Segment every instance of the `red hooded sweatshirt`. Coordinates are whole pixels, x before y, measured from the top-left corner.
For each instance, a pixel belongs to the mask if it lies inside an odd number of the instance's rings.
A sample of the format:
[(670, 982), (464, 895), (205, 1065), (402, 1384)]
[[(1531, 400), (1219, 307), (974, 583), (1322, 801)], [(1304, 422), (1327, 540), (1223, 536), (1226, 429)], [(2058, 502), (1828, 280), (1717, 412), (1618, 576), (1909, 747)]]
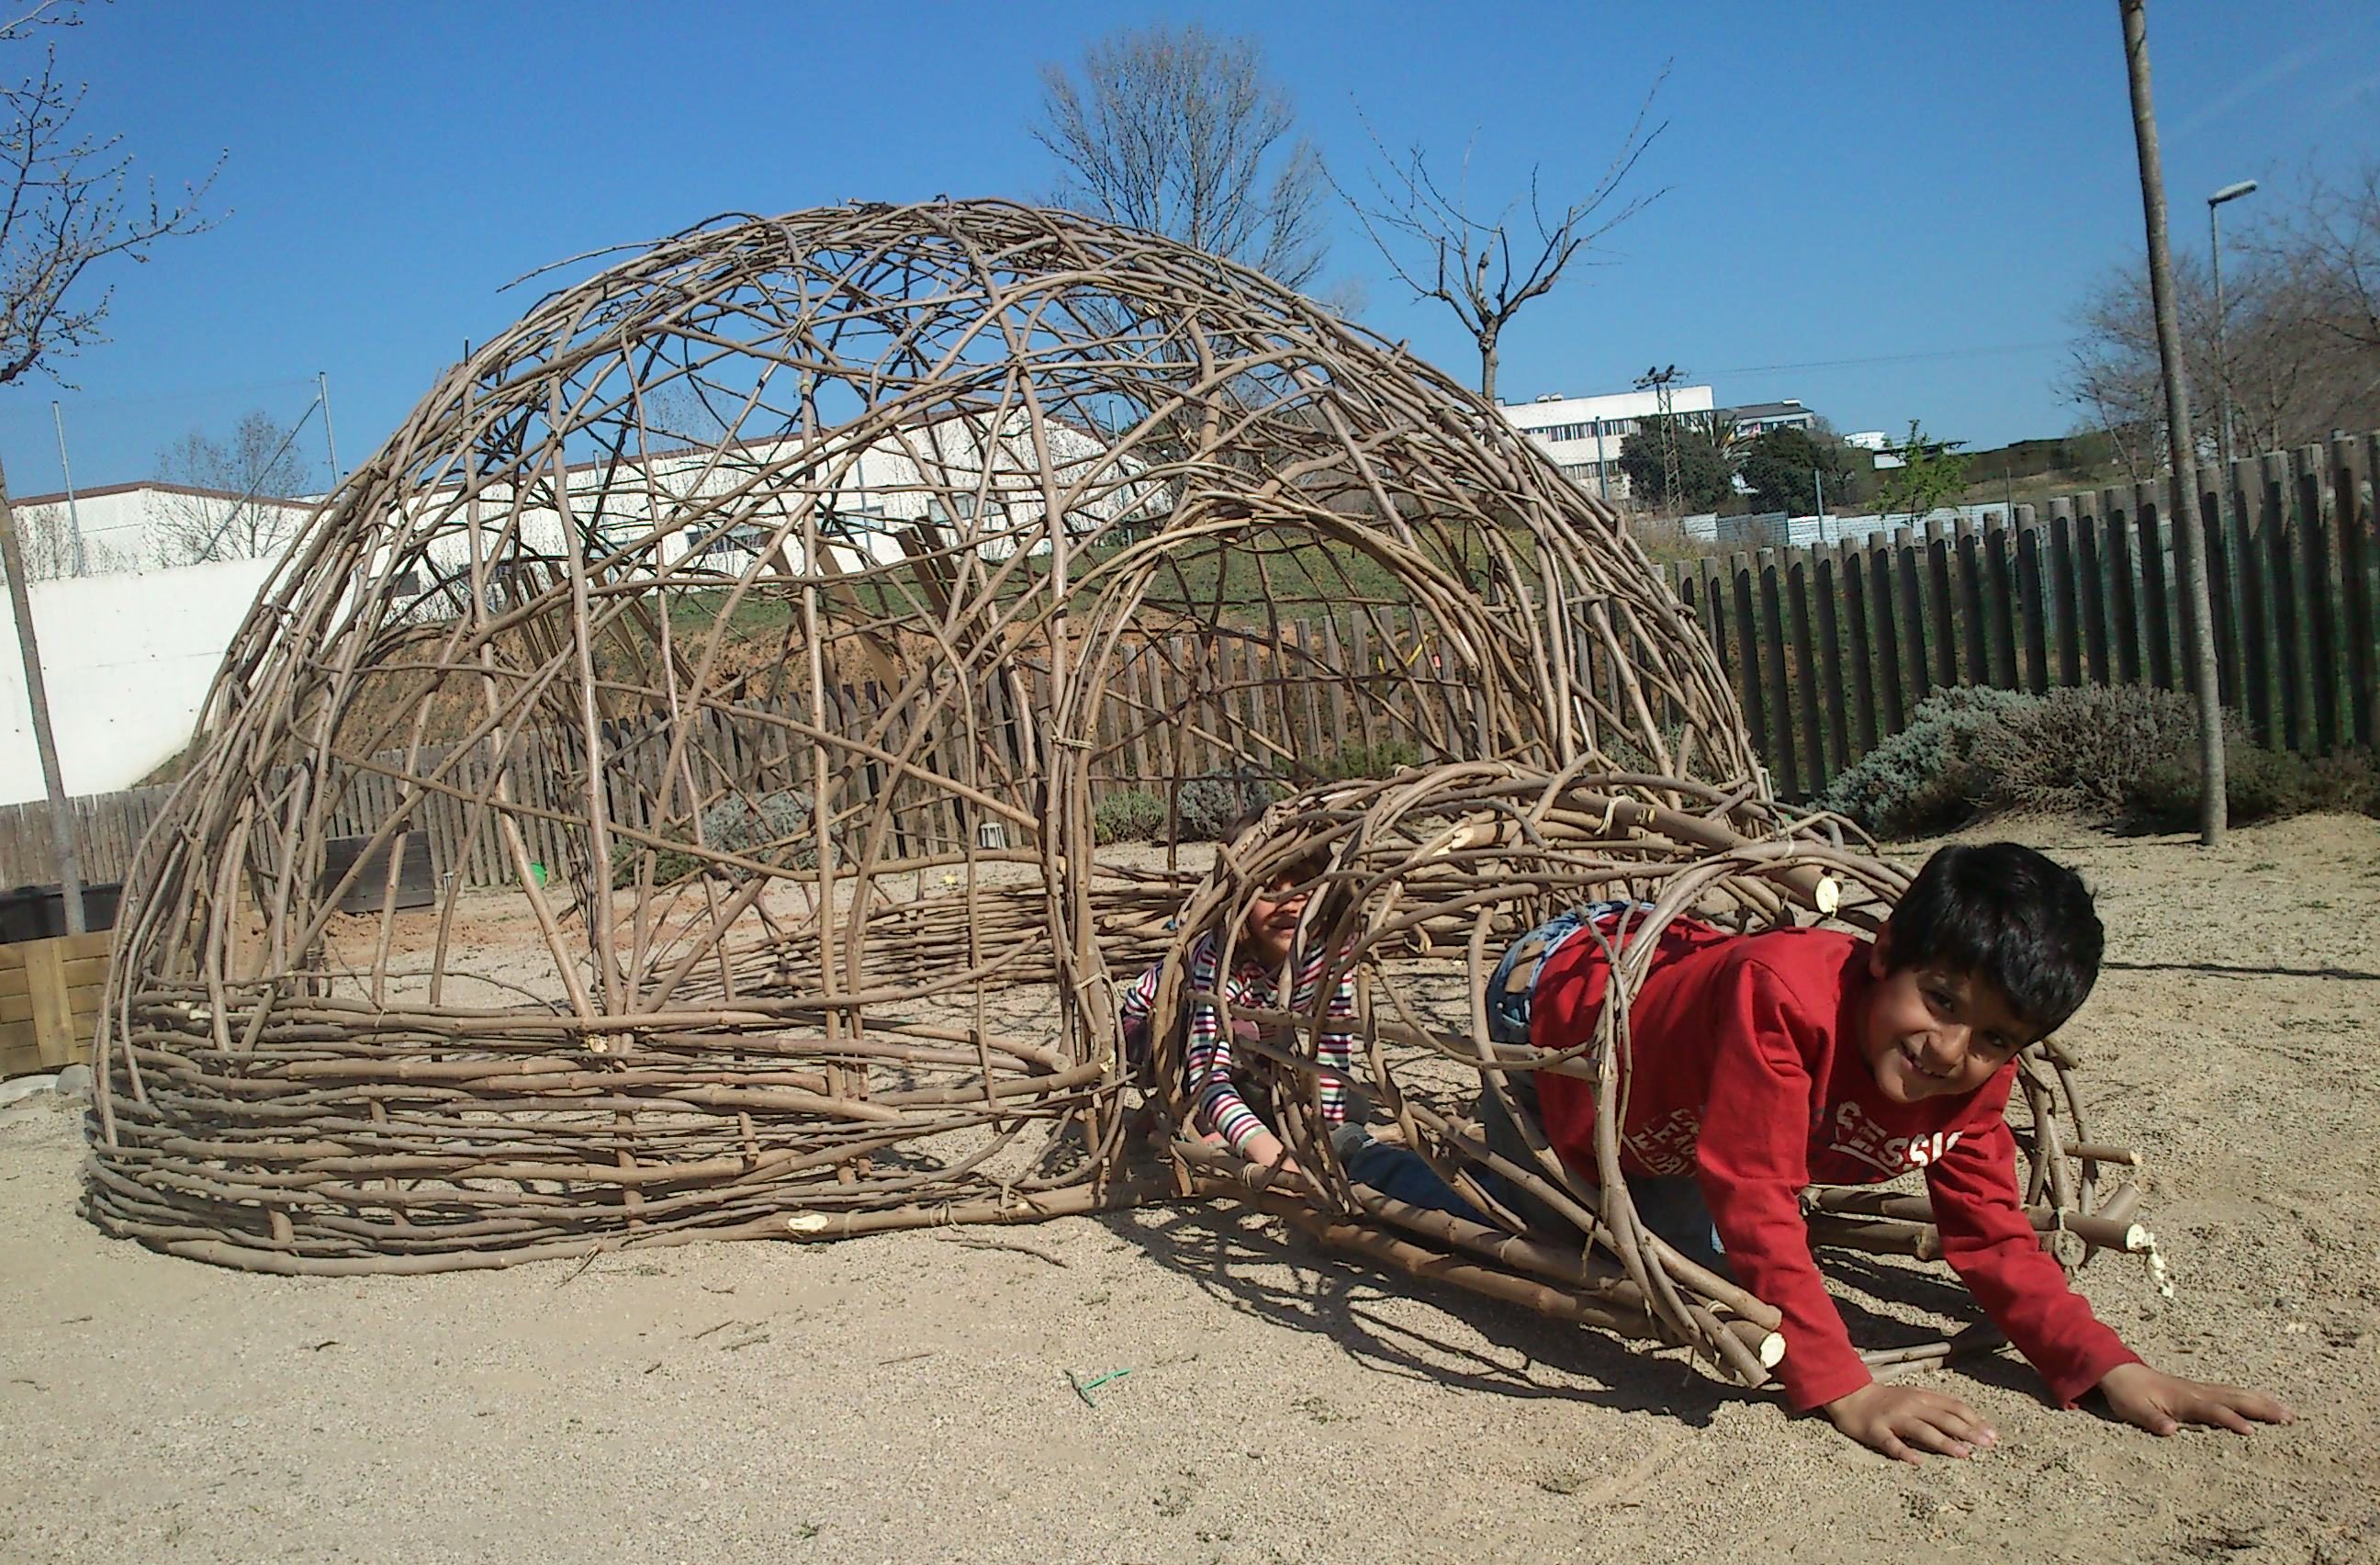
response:
[[(1621, 1168), (1630, 1174), (1695, 1174), (1736, 1281), (1782, 1312), (1787, 1353), (1777, 1374), (1793, 1407), (1806, 1411), (1854, 1391), (1871, 1381), (1812, 1257), (1798, 1197), (1809, 1184), (1872, 1184), (1923, 1168), (1948, 1261), (2008, 1339), (2041, 1371), (2060, 1405), (2070, 1405), (2116, 1365), (2139, 1361), (2070, 1287), (2022, 1210), (2015, 1175), (2015, 1141), (2003, 1115), (2016, 1070), (2013, 1060), (1971, 1095), (1898, 1104), (1882, 1095), (1858, 1046), (1871, 985), (1868, 943), (1839, 930), (1800, 929), (1742, 936), (1682, 920), (1669, 926), (1630, 1016), (1632, 1069), (1623, 1082)], [(1582, 929), (1542, 964), (1532, 995), (1531, 1043), (1542, 1049), (1568, 1048), (1592, 1036), (1609, 975), (1601, 941)], [(1596, 1177), (1594, 1085), (1546, 1072), (1537, 1081), (1546, 1132), (1566, 1165)]]

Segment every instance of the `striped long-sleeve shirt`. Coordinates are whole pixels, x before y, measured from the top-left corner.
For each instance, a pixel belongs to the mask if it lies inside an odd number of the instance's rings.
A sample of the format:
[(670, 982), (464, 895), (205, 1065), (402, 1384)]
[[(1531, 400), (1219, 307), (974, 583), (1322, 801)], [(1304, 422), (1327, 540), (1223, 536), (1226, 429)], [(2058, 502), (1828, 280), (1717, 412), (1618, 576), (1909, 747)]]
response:
[[(1233, 1073), (1232, 1034), (1254, 1037), (1255, 1023), (1237, 1017), (1227, 1033), (1214, 1003), (1192, 1000), (1184, 1057), (1186, 1076), (1197, 1122), (1244, 1155), (1250, 1141), (1269, 1128), (1244, 1096)], [(1289, 1004), (1281, 1004), (1277, 992), (1277, 972), (1243, 950), (1228, 976), (1221, 972), (1220, 941), (1210, 933), (1193, 944), (1186, 986), (1189, 991), (1221, 995), (1235, 1012), (1245, 1008), (1305, 1011), (1311, 1007), (1328, 962), (1327, 949), (1306, 956), (1294, 972)], [(1124, 995), (1121, 1007), (1123, 1025), (1128, 1037), (1150, 1023), (1162, 963), (1148, 969)], [(1338, 1078), (1325, 1075), (1320, 1087), (1321, 1116), (1328, 1124), (1342, 1124), (1347, 1117), (1346, 1089)], [(1352, 1037), (1342, 1033), (1324, 1034), (1318, 1048), (1318, 1063), (1342, 1072), (1349, 1069)], [(1351, 974), (1343, 976), (1330, 996), (1326, 1016), (1334, 1021), (1352, 1019), (1355, 1011)]]

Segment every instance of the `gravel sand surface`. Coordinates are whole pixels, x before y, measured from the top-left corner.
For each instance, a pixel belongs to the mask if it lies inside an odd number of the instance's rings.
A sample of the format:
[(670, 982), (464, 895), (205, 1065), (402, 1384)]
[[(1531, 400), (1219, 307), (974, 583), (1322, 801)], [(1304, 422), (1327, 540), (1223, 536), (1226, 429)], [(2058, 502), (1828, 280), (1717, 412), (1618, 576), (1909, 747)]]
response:
[(2330, 816), (2242, 831), (2211, 856), (2179, 838), (2115, 839), (2058, 820), (1999, 825), (2080, 867), (2101, 891), (2111, 967), (2068, 1037), (2083, 1056), (2101, 1135), (2144, 1149), (2152, 1176), (2144, 1217), (2166, 1242), (2179, 1297), (2160, 1302), (2136, 1263), (2103, 1256), (2083, 1278), (2105, 1316), (2163, 1367), (2264, 1385), (2297, 1405), (2302, 1422), (2248, 1439), (2203, 1431), (2163, 1440), (2044, 1405), (2030, 1370), (2006, 1356), (1927, 1381), (1970, 1400), (2000, 1427), (2001, 1448), (1974, 1461), (1899, 1468), (1685, 1365), (1510, 1310), (1358, 1270), (1223, 1207), (1165, 1209), (1013, 1229), (900, 1234), (830, 1245), (721, 1244), (419, 1279), (277, 1279), (219, 1271), (104, 1240), (75, 1216), (79, 1112), (48, 1095), (0, 1111), (0, 1560), (164, 1564), (189, 1561), (854, 1561), (1823, 1560), (1838, 1565), (1931, 1559), (2380, 1560), (2380, 825)]

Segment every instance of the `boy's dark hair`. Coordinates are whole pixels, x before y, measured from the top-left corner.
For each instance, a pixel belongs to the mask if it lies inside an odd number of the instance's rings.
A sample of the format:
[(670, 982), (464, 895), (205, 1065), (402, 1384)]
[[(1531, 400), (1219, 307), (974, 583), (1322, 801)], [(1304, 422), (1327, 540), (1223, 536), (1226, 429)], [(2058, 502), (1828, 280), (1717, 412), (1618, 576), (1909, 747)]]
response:
[(1893, 972), (1931, 965), (1988, 981), (2004, 995), (2016, 1015), (2046, 1035), (2069, 1020), (2087, 996), (2098, 973), (2105, 935), (2088, 890), (2076, 874), (2020, 843), (2003, 843), (1945, 847), (1930, 857), (1891, 914), (1885, 958)]

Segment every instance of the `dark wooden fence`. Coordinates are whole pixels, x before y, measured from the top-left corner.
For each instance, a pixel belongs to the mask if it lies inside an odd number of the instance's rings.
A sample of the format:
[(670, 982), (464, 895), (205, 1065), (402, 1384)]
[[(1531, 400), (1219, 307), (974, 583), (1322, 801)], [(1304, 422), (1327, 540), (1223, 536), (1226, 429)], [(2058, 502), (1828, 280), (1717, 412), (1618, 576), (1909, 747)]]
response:
[[(1934, 690), (1964, 684), (2028, 691), (2089, 684), (2189, 689), (2170, 484), (2165, 481), (2061, 498), (1982, 525), (1900, 530), (1867, 542), (1694, 561), (1672, 568), (1673, 583), (1711, 638), (1781, 797), (1807, 798), (1905, 723)], [(2374, 641), (2380, 570), (2372, 487), (2380, 435), (2369, 435), (2198, 471), (2221, 696), (2260, 743), (2309, 754), (2372, 746), (2380, 716), (2380, 642)]]
[[(2086, 683), (2187, 688), (2168, 486), (2163, 482), (2071, 496), (1983, 527), (1934, 528), (1811, 550), (1769, 550), (1673, 567), (1673, 583), (1710, 637), (1782, 797), (1806, 798), (1904, 724), (1936, 689), (1968, 683), (2035, 692)], [(1471, 753), (1477, 693), (1437, 675), (1430, 629), (1409, 611), (1370, 607), (1318, 621), (1148, 639), (1128, 649), (1096, 719), (1094, 792), (1153, 787), (1258, 758), (1276, 773), (1318, 765), (1351, 745), (1427, 758)], [(2380, 434), (2196, 473), (2204, 514), (2221, 694), (2260, 742), (2308, 753), (2372, 746), (2380, 717), (2380, 560), (2372, 490)], [(431, 835), (435, 869), (478, 886), (510, 882), (516, 866), (467, 800), (436, 793), (416, 803), (413, 823)], [(156, 787), (72, 800), (85, 878), (115, 881), (170, 790)], [(781, 730), (710, 712), (694, 751), (714, 772), (799, 789), (809, 770)], [(0, 805), (0, 886), (55, 881), (46, 804)], [(607, 805), (617, 820), (644, 821), (668, 791), (657, 771), (664, 743), (618, 741), (607, 760)], [(905, 851), (947, 850), (974, 833), (946, 793), (908, 782), (916, 799), (894, 812)], [(329, 835), (370, 835), (403, 797), (395, 777), (359, 770), (333, 797)], [(551, 789), (576, 768), (566, 743), (550, 757), (517, 737), (512, 759), (516, 789)], [(1026, 765), (1030, 744), (992, 694), (983, 716), (999, 736), (973, 766)], [(533, 811), (518, 817), (533, 859), (558, 867), (571, 845)], [(880, 703), (869, 687), (841, 687), (832, 696), (842, 732), (859, 732)], [(968, 776), (965, 734), (936, 734), (922, 753), (936, 769)], [(466, 795), (484, 789), (496, 757), (478, 752), (456, 760), (445, 780)], [(428, 751), (412, 769), (434, 767), (448, 752)]]

